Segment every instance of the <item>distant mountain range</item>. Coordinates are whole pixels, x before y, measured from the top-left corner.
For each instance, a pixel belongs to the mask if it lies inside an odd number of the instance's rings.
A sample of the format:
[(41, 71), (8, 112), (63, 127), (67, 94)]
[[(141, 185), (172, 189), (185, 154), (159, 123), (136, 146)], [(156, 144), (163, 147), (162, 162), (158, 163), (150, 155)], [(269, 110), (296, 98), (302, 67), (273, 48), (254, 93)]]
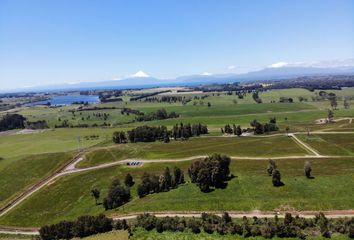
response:
[(99, 82), (87, 82), (68, 84), (63, 84), (33, 87), (22, 89), (17, 89), (17, 91), (44, 91), (67, 90), (77, 90), (100, 89), (109, 89), (114, 88), (118, 89), (129, 88), (141, 88), (163, 86), (193, 86), (201, 84), (211, 84), (215, 83), (219, 84), (237, 82), (269, 80), (286, 79), (304, 76), (323, 75), (348, 74), (354, 74), (354, 66), (350, 67), (323, 68), (313, 67), (304, 67), (286, 66), (284, 67), (268, 68), (243, 74), (226, 74), (204, 75), (197, 75), (183, 76), (172, 79), (160, 79), (149, 76), (141, 71), (131, 77), (119, 80), (111, 80)]

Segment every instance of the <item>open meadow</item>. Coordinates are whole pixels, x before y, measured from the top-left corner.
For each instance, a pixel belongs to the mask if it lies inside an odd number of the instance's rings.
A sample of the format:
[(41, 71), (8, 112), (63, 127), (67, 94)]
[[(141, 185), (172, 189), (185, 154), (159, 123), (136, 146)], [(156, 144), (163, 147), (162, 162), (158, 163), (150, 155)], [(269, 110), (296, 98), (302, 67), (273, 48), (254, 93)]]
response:
[[(317, 90), (313, 92), (303, 89), (289, 89), (287, 90), (271, 90), (260, 93), (263, 103), (256, 103), (249, 93), (242, 100), (236, 95), (229, 95), (225, 92), (195, 93), (166, 93), (156, 96), (182, 96), (193, 99), (186, 103), (172, 102), (129, 101), (130, 95), (123, 96), (124, 101), (94, 104), (97, 110), (78, 110), (76, 105), (51, 108), (44, 106), (20, 107), (17, 112), (32, 121), (44, 120), (50, 125), (48, 129), (30, 132), (15, 130), (8, 131), (0, 135), (0, 206), (5, 204), (30, 186), (51, 175), (54, 171), (70, 161), (80, 150), (82, 159), (72, 167), (72, 171), (54, 179), (34, 193), (29, 196), (0, 218), (0, 225), (23, 227), (39, 227), (45, 224), (53, 224), (63, 220), (72, 220), (84, 214), (94, 215), (102, 213), (112, 216), (146, 212), (233, 211), (304, 211), (309, 210), (316, 211), (353, 209), (354, 189), (354, 126), (352, 120), (354, 113), (354, 108), (344, 108), (338, 104), (337, 110), (333, 110), (334, 114), (334, 122), (318, 124), (318, 119), (327, 118), (327, 109), (331, 108), (328, 100), (311, 100), (319, 94)], [(209, 134), (182, 140), (171, 139), (167, 144), (161, 141), (115, 144), (112, 140), (112, 134), (116, 131), (126, 132), (138, 126), (166, 126), (169, 131), (178, 123), (200, 123), (208, 125)], [(235, 177), (228, 181), (225, 188), (219, 188), (207, 193), (201, 192), (188, 175), (189, 165), (197, 159), (214, 153), (225, 154), (231, 157), (230, 171)], [(161, 174), (167, 166), (172, 169), (176, 166), (183, 170), (186, 182), (167, 192), (153, 193), (140, 199), (137, 193), (137, 189), (145, 172), (152, 174)], [(131, 201), (117, 208), (106, 211), (102, 204), (112, 180), (116, 178), (123, 182), (127, 172), (133, 176), (135, 183), (131, 188)], [(259, 135), (247, 134), (241, 137), (220, 133), (226, 124), (240, 125), (242, 129), (251, 128), (250, 122), (254, 120), (265, 123), (274, 117), (279, 128), (275, 131)], [(145, 114), (151, 114), (164, 107), (167, 113), (176, 112), (180, 117), (138, 122), (135, 114), (122, 113), (123, 108), (138, 110)], [(268, 158), (275, 158), (284, 186), (277, 188), (272, 186), (272, 177), (267, 174)], [(127, 159), (137, 161), (154, 160), (155, 162), (143, 162), (138, 166), (129, 166), (118, 162)], [(304, 174), (305, 160), (311, 163), (313, 179), (306, 178)], [(100, 189), (99, 205), (96, 205), (91, 193), (94, 188)], [(335, 92), (339, 96), (346, 97), (354, 94), (352, 88)], [(279, 103), (281, 96), (295, 99), (293, 103)], [(54, 128), (65, 120), (73, 127)], [(298, 137), (298, 141), (285, 132), (294, 133)], [(74, 127), (78, 124), (88, 124), (88, 127)], [(170, 236), (182, 239), (191, 236)], [(105, 164), (118, 164), (113, 166), (99, 167)], [(299, 102), (300, 97), (308, 99)], [(153, 232), (145, 236), (155, 236)], [(89, 166), (94, 168), (85, 171)], [(321, 156), (316, 156), (315, 151)]]

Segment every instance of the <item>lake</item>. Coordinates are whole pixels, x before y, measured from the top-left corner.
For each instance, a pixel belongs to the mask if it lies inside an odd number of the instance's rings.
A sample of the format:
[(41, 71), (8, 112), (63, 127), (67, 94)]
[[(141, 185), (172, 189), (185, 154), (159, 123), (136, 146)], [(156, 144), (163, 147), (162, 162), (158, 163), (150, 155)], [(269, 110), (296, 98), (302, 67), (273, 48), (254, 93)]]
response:
[(100, 101), (98, 96), (96, 95), (66, 95), (64, 96), (56, 96), (51, 99), (43, 101), (39, 101), (31, 103), (25, 104), (25, 106), (45, 105), (49, 102), (52, 106), (59, 105), (70, 105), (74, 102), (87, 102), (91, 104), (94, 103), (99, 103)]

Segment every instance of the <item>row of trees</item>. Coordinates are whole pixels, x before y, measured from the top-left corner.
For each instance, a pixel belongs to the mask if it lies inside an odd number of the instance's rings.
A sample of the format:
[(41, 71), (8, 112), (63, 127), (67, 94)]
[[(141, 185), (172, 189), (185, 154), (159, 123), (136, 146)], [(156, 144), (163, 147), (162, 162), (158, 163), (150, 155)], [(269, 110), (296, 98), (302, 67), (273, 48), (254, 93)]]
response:
[(145, 126), (139, 126), (132, 130), (128, 131), (128, 137), (129, 141), (134, 143), (137, 142), (153, 142), (157, 140), (164, 140), (165, 142), (169, 142), (169, 135), (166, 126), (160, 126), (156, 127), (152, 126), (148, 126), (144, 125)]
[(155, 229), (160, 233), (166, 231), (177, 232), (182, 232), (189, 230), (196, 234), (203, 231), (209, 234), (217, 233), (221, 235), (230, 234), (245, 237), (256, 237), (261, 236), (265, 238), (271, 238), (275, 237), (284, 238), (295, 238), (304, 239), (310, 234), (320, 233), (323, 237), (330, 237), (333, 233), (346, 234), (350, 238), (354, 238), (354, 218), (348, 219), (327, 219), (323, 213), (319, 213), (314, 219), (303, 218), (298, 216), (294, 217), (289, 213), (286, 213), (284, 218), (280, 219), (276, 216), (273, 218), (259, 218), (255, 217), (251, 218), (243, 217), (242, 221), (238, 222), (233, 222), (229, 214), (226, 211), (221, 217), (213, 214), (203, 213), (201, 218), (190, 218), (170, 217), (158, 218), (149, 214), (145, 214), (138, 216), (135, 227), (140, 227), (148, 231)]
[(172, 118), (178, 118), (179, 116), (180, 115), (174, 112), (167, 113), (167, 112), (163, 107), (162, 109), (158, 109), (156, 112), (148, 113), (150, 114), (138, 115), (136, 118), (136, 120), (140, 122), (143, 121), (161, 120)]
[(26, 118), (21, 115), (17, 114), (5, 114), (0, 121), (0, 131), (5, 131), (15, 129), (22, 129), (26, 126), (25, 125)]
[(137, 192), (140, 198), (141, 198), (151, 193), (165, 192), (170, 190), (171, 189), (178, 187), (179, 184), (183, 184), (184, 182), (184, 175), (183, 171), (179, 168), (174, 166), (173, 173), (171, 173), (169, 168), (167, 167), (166, 167), (163, 173), (159, 176), (151, 174), (145, 172), (141, 178), (141, 183), (142, 184), (138, 185)]
[(186, 96), (173, 96), (163, 95), (165, 96), (157, 97), (153, 97), (147, 98), (143, 101), (148, 102), (161, 102), (174, 103), (179, 102), (186, 103), (192, 100), (190, 99), (192, 98), (186, 98)]
[(277, 125), (276, 124), (276, 118), (274, 117), (272, 118), (270, 118), (269, 122), (264, 124), (261, 123), (256, 120), (254, 120), (250, 123), (251, 127), (253, 127), (255, 135), (256, 134), (261, 134), (268, 133), (274, 131), (278, 131), (279, 129)]
[(203, 134), (208, 134), (208, 130), (207, 125), (199, 124), (201, 123), (195, 124), (185, 124), (181, 123), (175, 125), (172, 130), (172, 136), (175, 140), (180, 138), (183, 139), (187, 139), (194, 136), (199, 136)]
[(228, 124), (227, 124), (223, 127), (225, 128), (221, 128), (221, 131), (224, 135), (224, 133), (229, 134), (233, 134), (239, 136), (243, 135), (242, 134), (242, 130), (240, 125), (236, 126), (237, 125), (233, 124), (232, 127)]
[(230, 172), (229, 167), (231, 159), (227, 155), (214, 154), (208, 157), (207, 156), (204, 160), (200, 160), (193, 162), (188, 170), (188, 173), (192, 182), (197, 184), (201, 191), (205, 192), (209, 192), (211, 187), (222, 188), (226, 186), (225, 181), (230, 180)]
[(151, 142), (159, 140), (166, 142), (170, 142), (170, 136), (172, 136), (175, 140), (180, 139), (187, 139), (194, 136), (198, 136), (202, 134), (208, 134), (208, 129), (206, 125), (198, 124), (185, 124), (181, 123), (175, 125), (171, 131), (167, 130), (166, 126), (160, 126), (156, 127), (150, 126), (140, 126), (128, 131), (128, 136), (126, 136), (126, 133), (122, 131), (117, 131), (113, 133), (113, 141), (118, 144), (127, 143), (129, 139), (129, 141), (134, 143), (137, 142)]
[(42, 240), (70, 239), (76, 237), (82, 238), (88, 236), (100, 233), (111, 231), (113, 228), (113, 220), (104, 216), (103, 214), (98, 216), (83, 216), (79, 217), (76, 221), (62, 221), (56, 224), (50, 225), (46, 225), (40, 228), (39, 232)]

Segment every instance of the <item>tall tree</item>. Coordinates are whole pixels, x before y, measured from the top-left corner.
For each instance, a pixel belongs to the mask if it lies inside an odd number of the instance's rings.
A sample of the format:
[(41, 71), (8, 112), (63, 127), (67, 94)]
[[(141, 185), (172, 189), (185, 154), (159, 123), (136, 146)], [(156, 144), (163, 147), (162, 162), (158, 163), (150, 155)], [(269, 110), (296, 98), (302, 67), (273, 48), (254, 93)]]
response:
[(129, 173), (128, 172), (125, 178), (125, 181), (124, 182), (126, 186), (130, 187), (134, 185), (134, 183), (133, 176)]
[(312, 170), (311, 165), (309, 161), (306, 161), (304, 167), (305, 176), (308, 178), (312, 178), (311, 173)]
[(98, 200), (100, 197), (100, 191), (96, 188), (95, 188), (91, 190), (91, 195), (94, 197), (96, 205), (98, 205)]

